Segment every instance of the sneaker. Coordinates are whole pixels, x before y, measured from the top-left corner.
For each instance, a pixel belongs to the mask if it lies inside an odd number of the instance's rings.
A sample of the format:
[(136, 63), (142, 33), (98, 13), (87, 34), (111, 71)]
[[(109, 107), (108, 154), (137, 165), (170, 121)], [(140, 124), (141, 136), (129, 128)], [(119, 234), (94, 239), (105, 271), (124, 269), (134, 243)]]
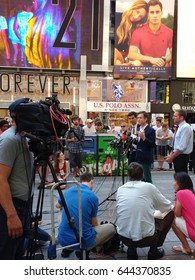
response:
[(137, 260), (138, 258), (137, 252), (136, 248), (130, 247), (128, 247), (127, 254), (127, 259), (130, 260)]
[[(79, 260), (83, 260), (83, 252), (81, 251), (76, 251), (75, 253), (77, 257)], [(86, 251), (86, 260), (90, 260), (89, 255), (89, 251)]]
[(70, 255), (72, 251), (68, 250), (64, 248), (63, 250), (62, 248), (61, 256), (62, 258), (66, 258), (70, 256), (68, 255)]
[(162, 258), (164, 255), (164, 250), (163, 248), (159, 248), (159, 249), (155, 247), (152, 248), (151, 247), (148, 253), (148, 260), (153, 260)]

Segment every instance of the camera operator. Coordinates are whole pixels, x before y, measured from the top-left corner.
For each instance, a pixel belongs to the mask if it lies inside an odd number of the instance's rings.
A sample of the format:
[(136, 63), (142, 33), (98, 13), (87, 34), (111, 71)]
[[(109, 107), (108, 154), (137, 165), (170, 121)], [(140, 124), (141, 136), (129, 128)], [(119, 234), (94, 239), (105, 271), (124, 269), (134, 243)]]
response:
[(29, 102), (29, 98), (22, 98), (12, 103), (9, 107), (10, 114), (12, 118), (13, 125), (2, 134), (0, 138), (0, 220), (1, 224), (0, 231), (0, 259), (5, 260), (22, 259), (24, 240), (24, 230), (28, 230), (30, 226), (30, 208), (31, 180), (33, 165), (33, 159), (32, 155), (29, 151), (26, 138), (20, 136), (20, 135), (16, 130), (16, 125), (15, 120), (17, 117), (16, 111), (17, 107), (20, 103), (25, 103)]
[(74, 172), (74, 177), (80, 176), (81, 172), (80, 170), (82, 167), (82, 144), (84, 140), (85, 133), (83, 129), (79, 124), (79, 117), (78, 115), (74, 115), (72, 118), (72, 122), (73, 124), (69, 130), (67, 134), (68, 149), (69, 151), (70, 168), (73, 168)]
[[(129, 181), (118, 188), (116, 200), (117, 202), (116, 206), (117, 214), (117, 231), (122, 242), (128, 247), (127, 254), (128, 259), (136, 260), (138, 257), (136, 248), (146, 247), (150, 247), (148, 254), (148, 259), (152, 260), (161, 258), (164, 256), (164, 252), (163, 248), (160, 248), (163, 244), (167, 234), (171, 227), (174, 216), (171, 201), (167, 200), (160, 192), (157, 187), (150, 183), (143, 182), (144, 171), (142, 165), (133, 161), (128, 167), (128, 173)], [(154, 215), (156, 209), (165, 214), (165, 217), (158, 218), (158, 216)]]
[[(83, 220), (82, 218), (83, 236), (83, 247), (87, 249), (87, 254), (86, 259), (89, 259), (89, 252), (92, 248), (96, 248), (98, 251), (98, 247), (103, 245), (115, 235), (116, 231), (115, 227), (112, 223), (98, 224), (98, 220), (97, 216), (98, 212), (98, 199), (97, 195), (93, 192), (94, 182), (94, 178), (92, 174), (88, 172), (84, 172), (80, 177), (80, 183), (82, 212)], [(67, 246), (73, 244), (77, 242), (75, 235), (68, 222), (64, 209), (63, 208), (61, 222), (59, 226), (58, 233), (58, 239), (59, 243), (63, 246)], [(79, 227), (79, 223), (78, 194), (78, 186), (74, 185), (64, 192), (64, 197), (71, 216), (74, 217), (77, 231)], [(82, 259), (82, 252), (80, 252), (78, 245), (75, 249), (76, 249), (76, 255), (78, 259)], [(61, 198), (59, 198), (56, 207), (61, 209), (62, 205)], [(66, 249), (62, 252), (68, 256), (71, 252)]]

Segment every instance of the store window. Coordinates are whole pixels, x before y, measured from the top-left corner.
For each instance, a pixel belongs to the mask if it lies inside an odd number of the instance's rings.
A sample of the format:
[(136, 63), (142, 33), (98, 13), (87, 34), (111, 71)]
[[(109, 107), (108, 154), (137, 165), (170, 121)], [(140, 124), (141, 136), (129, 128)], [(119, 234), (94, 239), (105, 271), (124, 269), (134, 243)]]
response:
[(151, 81), (149, 84), (149, 92), (150, 100), (148, 100), (152, 103), (159, 104), (167, 104), (171, 101), (169, 100), (170, 90), (170, 82), (168, 81)]
[(182, 85), (182, 97), (183, 103), (187, 103), (194, 104), (195, 102), (195, 82), (183, 82)]

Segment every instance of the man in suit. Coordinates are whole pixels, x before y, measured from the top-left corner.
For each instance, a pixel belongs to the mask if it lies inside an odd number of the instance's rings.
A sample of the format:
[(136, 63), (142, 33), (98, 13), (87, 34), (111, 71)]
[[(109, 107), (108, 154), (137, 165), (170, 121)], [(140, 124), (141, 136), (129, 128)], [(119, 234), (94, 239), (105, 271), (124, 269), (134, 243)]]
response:
[(151, 169), (151, 165), (153, 162), (153, 149), (155, 145), (155, 130), (148, 125), (148, 114), (144, 111), (142, 111), (137, 114), (137, 121), (139, 125), (139, 127), (137, 133), (137, 142), (136, 140), (137, 147), (136, 152), (135, 161), (139, 163), (143, 166), (144, 174), (144, 181), (147, 182), (152, 183)]
[[(128, 117), (130, 124), (129, 130), (131, 134), (131, 137), (135, 137), (137, 134), (137, 133), (139, 126), (137, 122), (137, 113), (133, 111), (132, 111), (128, 113)], [(136, 161), (135, 160), (136, 152), (136, 146), (134, 142), (133, 143), (129, 149), (127, 155), (128, 161), (128, 165), (132, 162)]]

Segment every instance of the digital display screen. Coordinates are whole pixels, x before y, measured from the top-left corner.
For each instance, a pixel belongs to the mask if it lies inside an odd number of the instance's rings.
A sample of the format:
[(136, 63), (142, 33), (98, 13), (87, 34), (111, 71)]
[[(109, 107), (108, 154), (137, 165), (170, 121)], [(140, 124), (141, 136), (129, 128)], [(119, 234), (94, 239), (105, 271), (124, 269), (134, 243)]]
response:
[(190, 0), (186, 0), (185, 2), (181, 0), (178, 0), (178, 12), (177, 39), (177, 59), (176, 76), (179, 78), (195, 78), (195, 33), (192, 29), (191, 31), (189, 30), (195, 26), (195, 22), (194, 11), (191, 7), (191, 2)]
[(0, 1), (0, 67), (18, 67), (64, 69), (80, 69), (80, 58), (83, 54), (87, 56), (87, 69), (91, 69), (91, 64), (102, 64), (102, 45), (103, 23), (103, 14), (104, 0), (14, 0), (9, 0), (5, 1)]
[(116, 0), (115, 27), (115, 38), (114, 61), (114, 78), (130, 79), (159, 78), (170, 78), (172, 75), (172, 53), (173, 35), (174, 13), (174, 1), (167, 0), (155, 1), (156, 2), (151, 4), (149, 0), (145, 1), (136, 0), (132, 1)]

